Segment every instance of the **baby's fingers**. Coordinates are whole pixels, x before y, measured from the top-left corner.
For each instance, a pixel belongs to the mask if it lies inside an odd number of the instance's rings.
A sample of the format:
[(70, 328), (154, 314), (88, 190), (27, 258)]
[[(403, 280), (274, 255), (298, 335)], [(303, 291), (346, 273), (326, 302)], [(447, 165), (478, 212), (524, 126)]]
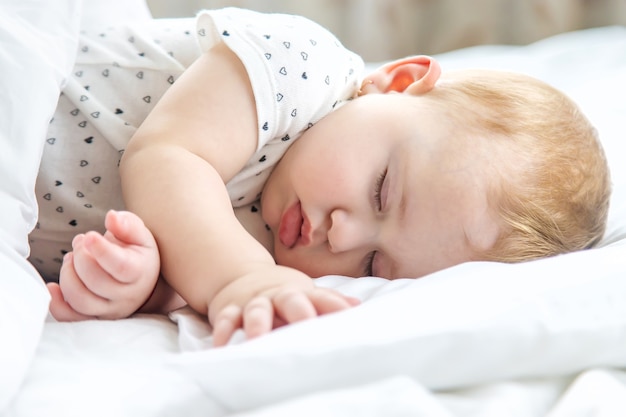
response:
[(274, 309), (270, 300), (265, 297), (256, 297), (249, 301), (243, 309), (234, 305), (230, 305), (222, 310), (216, 317), (213, 329), (213, 345), (217, 347), (226, 345), (237, 329), (243, 328), (246, 338), (250, 339), (267, 333), (272, 330), (274, 323)]
[(101, 284), (110, 280), (125, 283), (131, 283), (136, 281), (141, 274), (143, 258), (129, 248), (120, 246), (112, 242), (95, 232), (88, 232), (83, 237), (81, 249), (85, 252), (85, 256), (78, 257), (76, 267), (80, 274), (87, 277), (93, 274), (93, 270), (102, 270), (109, 278), (109, 280), (99, 279), (100, 280), (93, 279), (94, 284)]
[(285, 322), (290, 323), (307, 319), (312, 318), (318, 315), (316, 308), (308, 296), (309, 295), (299, 291), (292, 290), (288, 290), (279, 293), (274, 298), (274, 305), (278, 316), (282, 318)]
[(306, 292), (295, 290), (288, 290), (278, 293), (271, 299), (262, 295), (252, 299), (243, 308), (233, 305), (224, 308), (216, 317), (213, 329), (213, 345), (217, 347), (226, 345), (237, 329), (243, 328), (247, 339), (253, 338), (268, 333), (274, 328), (279, 327), (284, 324), (292, 323), (350, 308), (360, 303), (358, 299), (340, 294), (331, 290), (319, 288)]
[(243, 327), (247, 338), (250, 339), (270, 332), (273, 328), (274, 314), (274, 307), (268, 298), (261, 296), (252, 299), (245, 306), (243, 314)]
[(226, 345), (236, 330), (242, 327), (242, 309), (238, 306), (234, 305), (230, 305), (225, 308), (216, 316), (212, 334), (213, 336), (213, 346), (218, 347)]
[(317, 288), (308, 295), (318, 314), (321, 315), (336, 312), (350, 308), (360, 304), (360, 300), (353, 297), (346, 296), (332, 290), (321, 288)]
[(60, 286), (56, 283), (49, 283), (46, 285), (51, 296), (51, 300), (49, 310), (53, 317), (58, 321), (64, 322), (75, 321), (82, 321), (95, 318), (93, 317), (79, 313), (72, 308), (64, 299)]
[[(66, 303), (74, 311), (80, 314), (93, 317), (100, 316), (102, 312), (106, 311), (108, 306), (108, 300), (96, 294), (88, 288), (77, 274), (73, 264), (74, 258), (74, 252), (66, 253), (60, 272), (60, 282), (58, 286), (52, 285), (48, 287), (53, 298), (53, 302), (50, 309), (54, 317), (60, 320), (64, 320), (67, 315)], [(75, 321), (69, 316), (67, 320)]]

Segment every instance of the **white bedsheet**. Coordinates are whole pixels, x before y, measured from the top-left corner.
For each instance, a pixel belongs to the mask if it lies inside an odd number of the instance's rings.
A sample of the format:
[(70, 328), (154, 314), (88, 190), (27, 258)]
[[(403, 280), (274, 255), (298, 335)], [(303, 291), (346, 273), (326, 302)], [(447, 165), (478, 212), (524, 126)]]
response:
[[(0, 282), (2, 347), (0, 351), (0, 414), (9, 417), (44, 416), (213, 416), (234, 415), (251, 417), (308, 415), (351, 416), (518, 416), (523, 417), (626, 416), (626, 176), (624, 136), (626, 121), (626, 28), (608, 27), (561, 35), (526, 47), (480, 47), (440, 55), (444, 69), (477, 66), (523, 71), (552, 83), (574, 97), (597, 126), (606, 149), (613, 174), (614, 190), (608, 231), (601, 248), (518, 265), (467, 263), (418, 280), (349, 279), (335, 276), (320, 278), (318, 283), (361, 298), (365, 302), (355, 309), (279, 329), (267, 336), (245, 343), (240, 333), (226, 349), (211, 349), (210, 327), (198, 316), (184, 308), (169, 317), (143, 315), (129, 320), (73, 323), (40, 322), (46, 297), (36, 290), (29, 268), (19, 262), (19, 242), (0, 252)], [(66, 1), (67, 9), (58, 8), (57, 21), (65, 25), (76, 24), (75, 1)], [(38, 121), (49, 117), (47, 108), (37, 112)], [(32, 0), (22, 4), (43, 6), (49, 2)], [(53, 93), (62, 80), (53, 79), (49, 85)], [(6, 31), (0, 33), (0, 42), (12, 41)], [(27, 195), (15, 204), (32, 204)], [(24, 113), (23, 124), (36, 115)]]

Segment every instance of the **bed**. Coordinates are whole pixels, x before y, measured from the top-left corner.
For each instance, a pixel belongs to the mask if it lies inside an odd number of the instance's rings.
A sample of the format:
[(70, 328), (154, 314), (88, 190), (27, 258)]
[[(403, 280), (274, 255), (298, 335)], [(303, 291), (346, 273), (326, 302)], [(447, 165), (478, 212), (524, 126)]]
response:
[(47, 123), (53, 112), (60, 88), (71, 68), (79, 29), (95, 21), (150, 18), (143, 2), (118, 1), (26, 0), (0, 4), (1, 111), (0, 136), (4, 149), (0, 156), (0, 414), (9, 417), (44, 416), (273, 416), (317, 415), (334, 416), (481, 416), (557, 417), (626, 415), (626, 145), (626, 28), (613, 26), (566, 33), (525, 46), (479, 46), (438, 55), (444, 69), (479, 66), (524, 72), (554, 84), (577, 101), (599, 130), (612, 170), (613, 192), (606, 236), (595, 249), (521, 264), (465, 263), (416, 280), (352, 279), (339, 276), (321, 277), (317, 283), (364, 300), (357, 308), (279, 329), (266, 336), (248, 342), (238, 333), (227, 348), (212, 349), (209, 324), (186, 308), (168, 316), (140, 315), (127, 320), (57, 323), (47, 315), (48, 294), (35, 270), (25, 260), (28, 249), (27, 234), (37, 221), (33, 187)]

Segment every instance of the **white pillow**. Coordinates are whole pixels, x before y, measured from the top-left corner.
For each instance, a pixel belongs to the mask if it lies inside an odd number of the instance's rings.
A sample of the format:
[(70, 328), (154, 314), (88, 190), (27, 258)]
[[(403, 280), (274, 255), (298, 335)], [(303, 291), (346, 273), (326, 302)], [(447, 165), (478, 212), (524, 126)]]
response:
[[(172, 366), (182, 374), (190, 376), (209, 400), (220, 399), (214, 404), (228, 410), (240, 411), (286, 399), (337, 388), (353, 387), (403, 375), (408, 376), (430, 390), (447, 390), (513, 379), (558, 377), (597, 367), (623, 367), (626, 362), (626, 277), (626, 243), (520, 264), (465, 263), (418, 280), (404, 279), (389, 281), (378, 278), (353, 279), (331, 276), (320, 278), (318, 285), (335, 288), (344, 293), (360, 297), (365, 302), (358, 308), (285, 327), (245, 344), (239, 331), (233, 345), (225, 349), (210, 349), (171, 357)], [(203, 347), (186, 342), (180, 347), (195, 349)], [(197, 338), (197, 333), (179, 336)], [(179, 315), (178, 320), (190, 320)]]
[(0, 412), (5, 408), (19, 387), (36, 348), (47, 312), (49, 297), (41, 279), (34, 269), (26, 260), (29, 252), (28, 235), (36, 223), (37, 209), (34, 187), (48, 124), (56, 106), (61, 86), (72, 67), (76, 49), (80, 8), (80, 0), (21, 0), (17, 1), (3, 1), (0, 5), (0, 66), (2, 70), (0, 80), (0, 143), (2, 147), (0, 154), (0, 336), (3, 342), (0, 346)]

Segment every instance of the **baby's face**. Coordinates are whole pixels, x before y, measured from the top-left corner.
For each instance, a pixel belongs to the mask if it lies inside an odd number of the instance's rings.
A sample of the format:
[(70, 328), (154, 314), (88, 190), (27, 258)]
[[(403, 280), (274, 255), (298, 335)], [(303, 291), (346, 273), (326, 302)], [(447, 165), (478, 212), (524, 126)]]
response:
[(427, 107), (420, 98), (404, 94), (374, 94), (355, 99), (317, 123), (293, 144), (269, 178), (262, 195), (262, 213), (274, 236), (274, 256), (278, 263), (296, 268), (314, 277), (335, 274), (357, 277), (371, 275), (388, 278), (417, 277), (463, 262), (478, 259), (476, 250), (487, 249), (495, 242), (498, 232), (494, 215), (487, 202), (487, 178), (479, 168), (484, 161), (474, 155), (472, 141), (468, 137), (454, 134), (444, 116)]

